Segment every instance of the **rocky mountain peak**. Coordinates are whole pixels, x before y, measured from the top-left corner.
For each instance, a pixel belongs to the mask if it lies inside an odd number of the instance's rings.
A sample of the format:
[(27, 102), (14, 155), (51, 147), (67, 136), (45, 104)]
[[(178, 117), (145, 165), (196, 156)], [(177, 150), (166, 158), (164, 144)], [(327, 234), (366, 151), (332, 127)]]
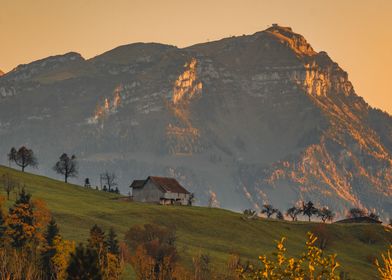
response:
[(4, 73), (1, 69), (0, 71), (0, 76), (3, 76), (4, 74)]
[(273, 24), (272, 26), (264, 31), (263, 32), (269, 33), (281, 42), (286, 44), (297, 54), (303, 56), (311, 56), (317, 54), (311, 46), (302, 35), (293, 32), (291, 27), (284, 27), (277, 24)]

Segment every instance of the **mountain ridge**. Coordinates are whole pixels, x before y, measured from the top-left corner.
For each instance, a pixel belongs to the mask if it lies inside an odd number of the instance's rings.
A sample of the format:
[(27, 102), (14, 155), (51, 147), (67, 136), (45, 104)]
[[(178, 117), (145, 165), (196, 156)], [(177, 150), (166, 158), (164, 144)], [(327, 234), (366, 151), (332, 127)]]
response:
[[(73, 54), (74, 59), (41, 66), (42, 62), (30, 65), (31, 69), (20, 68), (17, 75), (8, 73), (0, 79), (0, 108), (6, 108), (0, 114), (0, 135), (6, 139), (0, 149), (4, 155), (11, 146), (26, 142), (38, 151), (48, 150), (43, 159), (45, 172), (50, 172), (50, 161), (66, 148), (80, 155), (82, 172), (90, 177), (97, 176), (97, 170), (108, 168), (117, 170), (123, 186), (133, 178), (142, 178), (152, 174), (176, 177), (196, 193), (200, 204), (206, 203), (213, 192), (224, 207), (238, 210), (247, 207), (260, 208), (263, 203), (271, 203), (283, 209), (302, 200), (313, 200), (317, 205), (333, 207), (343, 216), (348, 207), (358, 206), (377, 211), (385, 217), (391, 212), (392, 172), (391, 164), (392, 128), (391, 116), (374, 109), (356, 94), (346, 72), (323, 51), (316, 52), (303, 36), (286, 27), (273, 26), (265, 30), (249, 35), (232, 37), (179, 49), (173, 46), (154, 43), (137, 43), (118, 47), (88, 60)], [(6, 110), (17, 104), (30, 105), (17, 118)], [(46, 132), (60, 146), (44, 148), (48, 142), (38, 131)]]

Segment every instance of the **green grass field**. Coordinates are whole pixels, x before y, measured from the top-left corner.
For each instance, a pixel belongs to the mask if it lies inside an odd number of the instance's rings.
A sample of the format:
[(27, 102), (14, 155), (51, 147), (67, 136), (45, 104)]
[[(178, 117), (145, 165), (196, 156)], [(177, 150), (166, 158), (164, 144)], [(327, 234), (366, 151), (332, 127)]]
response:
[[(306, 234), (320, 224), (316, 223), (278, 221), (265, 219), (251, 220), (244, 220), (240, 214), (225, 210), (200, 207), (166, 206), (129, 202), (118, 200), (119, 196), (64, 183), (44, 177), (21, 172), (0, 166), (0, 176), (5, 173), (9, 173), (17, 178), (35, 198), (43, 199), (59, 224), (63, 237), (78, 242), (86, 240), (91, 226), (98, 224), (106, 230), (113, 226), (121, 239), (129, 227), (136, 224), (155, 223), (176, 228), (178, 250), (181, 257), (180, 263), (189, 268), (192, 261), (192, 256), (200, 252), (210, 254), (215, 270), (224, 270), (227, 259), (231, 252), (239, 254), (243, 260), (250, 259), (255, 261), (260, 254), (270, 254), (274, 248), (274, 241), (283, 236), (287, 237), (288, 252), (295, 255), (303, 251)], [(392, 242), (392, 233), (381, 225), (351, 224), (329, 224), (326, 228), (331, 237), (331, 242), (327, 247), (327, 253), (337, 253), (343, 270), (349, 273), (350, 279), (376, 279), (376, 270), (369, 260), (372, 256), (378, 256), (381, 251), (385, 251)], [(376, 242), (371, 245), (360, 241), (370, 234), (376, 238)], [(0, 194), (6, 196), (5, 191), (1, 187)], [(15, 200), (16, 193), (12, 193), (11, 200)]]

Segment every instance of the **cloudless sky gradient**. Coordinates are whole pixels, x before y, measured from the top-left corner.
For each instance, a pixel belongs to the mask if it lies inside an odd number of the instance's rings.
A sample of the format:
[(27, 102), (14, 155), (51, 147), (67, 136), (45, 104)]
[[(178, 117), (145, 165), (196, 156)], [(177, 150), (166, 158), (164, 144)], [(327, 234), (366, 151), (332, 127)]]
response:
[(347, 72), (358, 94), (362, 96), (372, 105), (392, 113), (391, 69), (392, 65), (392, 0), (210, 0), (195, 0), (191, 1), (179, 0), (0, 0), (0, 69), (6, 72), (18, 65), (49, 56), (74, 51), (81, 53), (87, 59), (120, 45), (141, 41), (166, 43), (181, 47), (234, 35), (250, 34), (263, 30), (273, 23), (292, 27), (294, 31), (303, 35), (317, 51), (325, 50)]

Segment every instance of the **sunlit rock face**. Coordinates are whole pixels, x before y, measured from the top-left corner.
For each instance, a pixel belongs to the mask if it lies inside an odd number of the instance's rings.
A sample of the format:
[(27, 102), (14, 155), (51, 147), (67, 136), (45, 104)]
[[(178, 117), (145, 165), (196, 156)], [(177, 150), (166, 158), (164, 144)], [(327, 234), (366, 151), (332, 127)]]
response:
[(180, 103), (184, 103), (189, 102), (193, 99), (195, 95), (200, 95), (202, 91), (202, 82), (198, 81), (197, 72), (197, 59), (193, 58), (189, 63), (185, 64), (185, 69), (183, 73), (179, 76), (175, 82), (173, 90), (172, 98), (171, 102), (175, 105)]
[(55, 176), (51, 169), (54, 160), (63, 152), (76, 153), (80, 162), (80, 183), (87, 176), (93, 184), (100, 184), (96, 175), (105, 170), (117, 171), (122, 191), (126, 193), (130, 180), (151, 175), (173, 176), (195, 193), (199, 204), (208, 204), (209, 200), (222, 207), (238, 210), (251, 207), (257, 209), (264, 203), (271, 203), (283, 211), (302, 200), (312, 200), (316, 205), (331, 207), (342, 216), (349, 207), (362, 207), (376, 211), (384, 217), (392, 212), (392, 119), (388, 114), (372, 108), (356, 94), (346, 72), (325, 53), (314, 50), (304, 38), (287, 27), (273, 26), (266, 30), (247, 36), (233, 37), (180, 49), (172, 46), (140, 43), (119, 47), (89, 60), (85, 60), (75, 53), (45, 59), (18, 67), (0, 78), (0, 153), (5, 155), (12, 146), (29, 145), (38, 153), (41, 172)]
[(1, 69), (0, 72), (0, 76), (4, 75), (4, 73)]
[(112, 95), (109, 97), (105, 97), (101, 104), (98, 104), (93, 116), (87, 120), (89, 124), (96, 124), (99, 122), (103, 125), (104, 120), (110, 116), (111, 114), (115, 114), (117, 112), (118, 108), (121, 104), (122, 99), (121, 95), (124, 89), (123, 85), (119, 84), (113, 91)]
[(199, 141), (200, 137), (200, 130), (192, 125), (190, 113), (190, 103), (196, 98), (200, 98), (202, 93), (202, 83), (198, 78), (197, 69), (197, 60), (193, 57), (190, 62), (185, 64), (184, 71), (175, 81), (171, 97), (167, 104), (170, 111), (175, 118), (175, 122), (167, 124), (166, 133), (166, 137), (168, 152), (174, 155), (191, 155), (196, 152), (201, 152), (202, 148)]

